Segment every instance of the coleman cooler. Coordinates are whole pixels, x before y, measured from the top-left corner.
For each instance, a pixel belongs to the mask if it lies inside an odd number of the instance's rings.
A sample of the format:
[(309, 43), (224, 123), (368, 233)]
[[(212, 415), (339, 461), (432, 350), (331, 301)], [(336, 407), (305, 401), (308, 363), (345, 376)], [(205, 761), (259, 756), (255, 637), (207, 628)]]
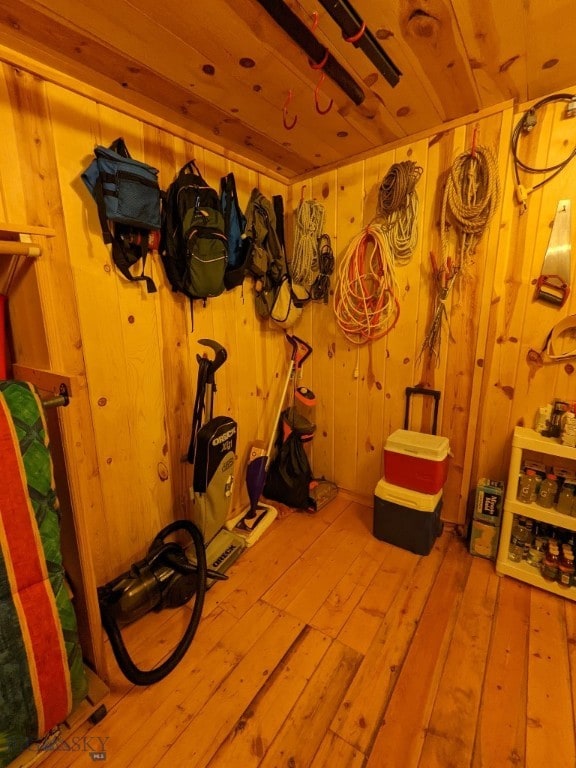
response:
[(437, 494), (443, 487), (447, 478), (449, 443), (448, 438), (401, 429), (395, 431), (387, 438), (384, 449), (384, 475), (387, 482), (425, 494)]
[[(407, 387), (405, 391), (406, 398), (404, 420), (404, 429), (399, 429), (388, 436), (384, 448), (384, 478), (390, 483), (422, 493), (437, 494), (443, 487), (446, 481), (448, 470), (449, 439), (437, 435), (438, 416), (440, 396), (440, 391), (419, 387)], [(433, 398), (434, 402), (432, 434), (412, 431), (409, 427), (411, 399), (413, 395), (420, 395), (426, 398)]]
[(373, 534), (376, 538), (420, 555), (427, 555), (431, 550), (437, 537), (441, 534), (443, 527), (440, 517), (442, 505), (442, 489), (435, 494), (425, 494), (391, 484), (382, 478), (378, 483), (374, 493)]

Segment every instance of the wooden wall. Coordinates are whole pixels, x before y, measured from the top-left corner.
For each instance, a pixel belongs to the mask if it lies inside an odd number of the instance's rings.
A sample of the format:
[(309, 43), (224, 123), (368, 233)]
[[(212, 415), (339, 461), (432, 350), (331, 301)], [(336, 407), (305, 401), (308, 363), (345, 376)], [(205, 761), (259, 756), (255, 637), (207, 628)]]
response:
[[(430, 252), (441, 255), (439, 220), (444, 180), (455, 157), (470, 148), (474, 129), (478, 131), (479, 143), (490, 146), (497, 157), (500, 176), (505, 177), (512, 115), (509, 108), (467, 125), (462, 125), (307, 180), (307, 191), (325, 203), (337, 261), (342, 258), (352, 237), (375, 217), (378, 187), (393, 163), (411, 159), (424, 169), (417, 187), (419, 199), (419, 243), (409, 265), (396, 268), (401, 290), (399, 323), (387, 337), (358, 349), (341, 335), (331, 308), (313, 307), (312, 334), (317, 352), (312, 361), (314, 385), (321, 397), (321, 430), (314, 443), (314, 470), (334, 477), (338, 484), (362, 494), (371, 494), (382, 474), (384, 441), (391, 432), (403, 426), (406, 386), (423, 386), (441, 391), (439, 433), (449, 437), (452, 454), (442, 516), (448, 521), (463, 523), (471, 473), (471, 463), (479, 410), (479, 396), (484, 369), (482, 365), (498, 250), (500, 208), (469, 267), (457, 284), (448, 303), (451, 338), (445, 323), (440, 356), (436, 361), (421, 350), (433, 314), (434, 296), (432, 289)], [(415, 397), (410, 427), (417, 430), (431, 431), (431, 407)]]
[[(302, 191), (324, 203), (337, 262), (343, 257), (351, 240), (375, 216), (378, 185), (394, 162), (412, 159), (425, 169), (417, 188), (420, 203), (418, 247), (409, 266), (397, 268), (402, 291), (400, 321), (386, 338), (357, 349), (339, 331), (331, 307), (313, 307), (310, 333), (316, 350), (311, 362), (312, 386), (319, 396), (319, 431), (313, 445), (314, 469), (359, 494), (371, 494), (382, 471), (382, 448), (388, 433), (403, 426), (405, 386), (424, 386), (442, 391), (439, 433), (449, 437), (452, 454), (444, 498), (443, 519), (463, 525), (478, 478), (506, 480), (511, 436), (516, 424), (533, 425), (537, 408), (557, 398), (576, 400), (573, 363), (529, 366), (526, 355), (531, 348), (541, 349), (549, 329), (564, 316), (576, 312), (576, 297), (573, 292), (563, 309), (534, 300), (534, 286), (541, 269), (558, 201), (570, 197), (576, 183), (576, 163), (572, 162), (558, 176), (530, 195), (526, 213), (517, 203), (510, 142), (512, 131), (527, 105), (514, 110), (511, 104), (491, 115), (475, 117), (433, 135), (302, 181), (290, 189), (295, 202)], [(475, 130), (479, 144), (490, 147), (496, 156), (501, 189), (500, 204), (475, 255), (453, 290), (443, 333), (440, 359), (436, 361), (420, 351), (433, 311), (430, 252), (440, 255), (440, 210), (446, 176), (457, 155), (470, 149)], [(519, 141), (519, 155), (526, 164), (541, 169), (565, 160), (576, 144), (576, 121), (564, 119), (565, 102), (538, 110), (538, 124), (533, 133)], [(412, 428), (430, 431), (430, 409), (413, 409)], [(529, 188), (550, 174), (521, 174), (521, 181)]]
[(216, 186), (224, 173), (234, 170), (240, 197), (244, 203), (255, 185), (266, 194), (286, 194), (285, 186), (259, 171), (246, 168), (154, 126), (41, 79), (23, 70), (5, 64), (0, 71), (1, 148), (0, 153), (0, 230), (13, 237), (11, 230), (26, 233), (44, 249), (39, 259), (0, 257), (0, 290), (7, 292), (15, 361), (21, 365), (67, 375), (73, 381), (71, 406), (58, 412), (67, 461), (68, 479), (87, 584), (74, 585), (88, 593), (93, 638), (99, 634), (95, 589), (143, 556), (156, 532), (168, 521), (188, 514), (191, 467), (183, 460), (188, 448), (198, 369), (196, 356), (207, 350), (197, 342), (203, 338), (215, 339), (227, 349), (229, 359), (217, 374), (216, 414), (230, 414), (239, 422), (238, 459), (234, 504), (239, 507), (248, 500), (241, 472), (245, 464), (249, 441), (265, 436), (279, 393), (279, 382), (288, 366), (288, 350), (280, 331), (260, 326), (255, 316), (251, 284), (194, 308), (194, 329), (188, 300), (171, 292), (157, 257), (149, 259), (147, 269), (158, 285), (158, 294), (147, 295), (141, 284), (129, 283), (115, 272), (107, 247), (103, 244), (95, 205), (80, 178), (96, 144), (107, 144), (122, 134), (132, 154), (159, 168), (162, 186), (167, 186), (184, 162), (194, 157), (209, 182)]
[[(116, 575), (141, 556), (162, 524), (189, 512), (190, 467), (183, 461), (189, 439), (201, 338), (214, 338), (227, 348), (228, 360), (217, 376), (216, 414), (230, 414), (239, 424), (238, 458), (233, 502), (237, 511), (247, 500), (243, 478), (250, 441), (268, 437), (290, 353), (280, 331), (256, 320), (251, 283), (195, 308), (193, 330), (188, 301), (170, 291), (157, 256), (148, 263), (160, 291), (153, 296), (117, 275), (101, 238), (95, 205), (79, 179), (97, 143), (107, 144), (122, 134), (133, 154), (159, 168), (161, 185), (167, 186), (180, 166), (194, 156), (209, 182), (216, 186), (223, 174), (233, 169), (243, 205), (253, 187), (285, 197), (288, 236), (300, 194), (322, 201), (337, 260), (342, 257), (350, 241), (375, 215), (377, 187), (393, 162), (411, 158), (425, 169), (418, 185), (420, 240), (410, 265), (397, 269), (402, 293), (399, 325), (384, 340), (359, 348), (348, 343), (338, 330), (331, 306), (317, 305), (307, 309), (295, 332), (315, 348), (300, 382), (314, 389), (318, 402), (313, 415), (318, 427), (311, 451), (314, 472), (369, 500), (382, 470), (383, 443), (390, 432), (402, 426), (405, 386), (423, 385), (442, 391), (439, 433), (449, 437), (453, 455), (445, 495), (444, 518), (462, 525), (470, 492), (478, 477), (505, 478), (511, 432), (515, 423), (531, 423), (535, 409), (555, 396), (576, 399), (571, 367), (554, 365), (533, 371), (526, 364), (526, 350), (540, 343), (557, 318), (576, 309), (576, 296), (563, 311), (532, 301), (533, 281), (538, 276), (558, 198), (569, 196), (576, 180), (576, 163), (531, 197), (524, 217), (514, 203), (509, 144), (516, 115), (511, 106), (447, 126), (442, 131), (287, 186), (270, 171), (233, 160), (143, 113), (128, 114), (118, 104), (90, 94), (85, 96), (6, 63), (0, 70), (0, 229), (26, 232), (44, 248), (38, 261), (4, 259), (0, 264), (3, 291), (8, 286), (12, 335), (17, 363), (71, 375), (74, 382), (72, 405), (59, 413), (79, 549), (90, 568), (84, 588), (93, 602), (95, 587)], [(502, 184), (502, 202), (449, 306), (451, 340), (445, 329), (439, 363), (419, 354), (433, 309), (429, 252), (440, 253), (439, 215), (443, 181), (454, 159), (470, 146), (476, 126), (480, 143), (494, 148)], [(550, 113), (525, 147), (530, 159), (539, 166), (564, 156), (574, 144), (575, 124)], [(428, 429), (431, 412), (415, 407), (412, 427)], [(92, 610), (90, 621), (96, 634), (97, 611)]]
[[(576, 297), (572, 293), (563, 309), (534, 300), (534, 286), (541, 269), (558, 200), (569, 198), (576, 182), (576, 163), (569, 164), (556, 178), (530, 194), (527, 212), (517, 204), (510, 141), (512, 130), (526, 107), (507, 106), (487, 117), (478, 116), (433, 135), (303, 181), (306, 192), (325, 204), (337, 262), (342, 258), (352, 237), (374, 218), (378, 185), (393, 163), (411, 158), (425, 169), (417, 188), (420, 202), (420, 242), (409, 266), (397, 268), (402, 290), (400, 322), (386, 338), (357, 349), (341, 335), (331, 310), (315, 307), (310, 331), (316, 351), (312, 363), (312, 386), (320, 396), (318, 420), (321, 426), (314, 443), (314, 471), (334, 478), (340, 486), (362, 494), (370, 494), (382, 472), (382, 448), (388, 434), (403, 426), (405, 386), (424, 386), (442, 391), (439, 433), (449, 437), (452, 454), (444, 499), (443, 519), (463, 524), (479, 477), (506, 480), (511, 436), (516, 424), (533, 425), (537, 408), (557, 397), (576, 400), (573, 364), (528, 365), (527, 354), (530, 348), (541, 349), (549, 329), (565, 315), (576, 312)], [(448, 306), (449, 318), (444, 327), (440, 359), (435, 361), (420, 352), (433, 310), (430, 253), (440, 254), (440, 208), (447, 171), (460, 153), (470, 149), (475, 130), (479, 144), (490, 147), (496, 156), (501, 189), (500, 205), (463, 276), (457, 283)], [(554, 165), (568, 156), (575, 144), (576, 122), (564, 119), (564, 102), (538, 111), (539, 122), (533, 134), (519, 141), (520, 159), (537, 169)], [(419, 414), (415, 408), (411, 428), (430, 431), (430, 408)], [(521, 174), (521, 180), (529, 189), (548, 174)], [(295, 184), (291, 191), (296, 202), (302, 186)]]

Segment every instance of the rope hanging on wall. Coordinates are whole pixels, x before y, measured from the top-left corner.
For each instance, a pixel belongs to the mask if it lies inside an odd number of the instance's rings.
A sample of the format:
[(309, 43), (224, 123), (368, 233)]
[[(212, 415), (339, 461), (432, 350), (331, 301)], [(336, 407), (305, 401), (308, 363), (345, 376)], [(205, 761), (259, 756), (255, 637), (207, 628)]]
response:
[(496, 161), (490, 148), (478, 146), (466, 153), (461, 154), (452, 165), (445, 189), (442, 206), (441, 221), (442, 254), (446, 258), (449, 249), (448, 238), (449, 230), (448, 223), (451, 219), (457, 233), (459, 241), (456, 257), (456, 268), (460, 270), (473, 253), (498, 205), (500, 192)]
[[(475, 146), (476, 130), (471, 151), (461, 154), (452, 165), (444, 191), (440, 223), (441, 231), (442, 263), (438, 265), (431, 253), (433, 277), (436, 292), (434, 316), (421, 350), (428, 350), (438, 361), (440, 353), (442, 322), (448, 315), (445, 305), (456, 280), (469, 262), (498, 205), (500, 194), (500, 188), (496, 162), (492, 152), (488, 147)], [(451, 223), (457, 237), (456, 254), (453, 259), (449, 254), (450, 247), (449, 238)]]
[(315, 201), (311, 200), (306, 201), (301, 199), (297, 210), (293, 253), (290, 265), (291, 278), (293, 282), (303, 286), (309, 290), (317, 276), (319, 265), (319, 239), (322, 233), (324, 225), (325, 211), (323, 206)]
[(320, 237), (318, 243), (318, 274), (310, 289), (311, 300), (320, 301), (327, 305), (330, 291), (330, 278), (334, 270), (335, 262), (329, 235), (324, 232)]
[(384, 219), (383, 229), (391, 251), (397, 264), (404, 265), (408, 264), (416, 247), (418, 236), (418, 226), (417, 226), (419, 203), (416, 186), (423, 172), (422, 168), (411, 160), (393, 164), (381, 183), (379, 190), (378, 205), (378, 215)]
[(392, 330), (398, 320), (400, 309), (393, 257), (390, 252), (387, 241), (380, 227), (369, 224), (363, 231), (352, 240), (339, 266), (334, 295), (334, 309), (338, 325), (347, 339), (353, 343), (359, 345), (381, 338)]

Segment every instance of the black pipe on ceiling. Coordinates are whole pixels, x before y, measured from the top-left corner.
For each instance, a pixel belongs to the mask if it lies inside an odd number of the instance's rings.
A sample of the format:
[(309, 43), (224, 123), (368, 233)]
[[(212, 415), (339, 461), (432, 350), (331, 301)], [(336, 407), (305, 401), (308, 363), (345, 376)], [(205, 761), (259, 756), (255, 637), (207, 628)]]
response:
[(363, 52), (392, 87), (397, 84), (402, 73), (382, 48), (373, 34), (367, 27), (362, 31), (364, 22), (354, 8), (345, 0), (320, 0), (321, 4), (333, 19), (341, 27), (343, 37)]
[(317, 39), (303, 21), (281, 0), (258, 0), (259, 3), (300, 48), (307, 54), (311, 61), (326, 73), (358, 107), (364, 100), (365, 95), (362, 89), (349, 73)]

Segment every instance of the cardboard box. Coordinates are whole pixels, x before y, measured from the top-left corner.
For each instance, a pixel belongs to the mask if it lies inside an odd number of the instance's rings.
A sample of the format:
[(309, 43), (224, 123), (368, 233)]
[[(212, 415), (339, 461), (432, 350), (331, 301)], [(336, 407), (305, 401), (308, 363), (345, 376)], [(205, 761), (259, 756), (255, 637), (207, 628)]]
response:
[(500, 526), (490, 524), (476, 519), (472, 521), (469, 550), (471, 554), (492, 560), (496, 560), (500, 533)]
[(499, 525), (502, 513), (502, 508), (504, 492), (504, 483), (500, 481), (494, 481), (484, 478), (479, 480), (476, 490), (476, 494), (473, 518), (476, 520), (483, 521), (495, 525)]

